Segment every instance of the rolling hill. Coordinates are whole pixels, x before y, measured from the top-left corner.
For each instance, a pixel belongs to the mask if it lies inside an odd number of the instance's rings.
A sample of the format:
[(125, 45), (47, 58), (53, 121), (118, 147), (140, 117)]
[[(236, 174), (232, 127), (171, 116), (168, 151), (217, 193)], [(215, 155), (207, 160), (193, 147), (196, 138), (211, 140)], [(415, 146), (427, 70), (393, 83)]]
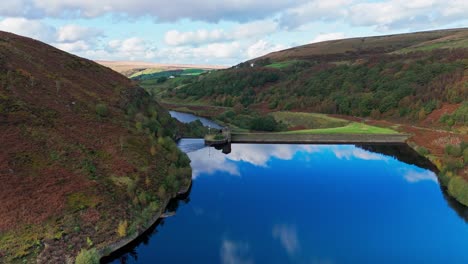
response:
[(124, 76), (96, 63), (64, 52), (35, 40), (0, 31), (0, 204), (0, 263), (69, 263), (79, 254), (103, 254), (114, 243), (139, 232), (165, 207), (165, 203), (180, 190), (189, 187), (191, 172), (187, 156), (179, 151), (172, 139), (178, 134), (177, 122), (142, 89)]
[(181, 64), (165, 64), (144, 62), (128, 61), (101, 61), (99, 60), (95, 62), (112, 69), (128, 77), (135, 77), (139, 75), (149, 74), (166, 71), (182, 70), (195, 69), (210, 70), (221, 69), (227, 68), (223, 66), (209, 65)]
[[(431, 123), (439, 126), (438, 118), (443, 114), (452, 114), (461, 106), (468, 96), (468, 88), (466, 84), (468, 77), (468, 29), (454, 29), (385, 36), (347, 39), (316, 43), (276, 52), (245, 62), (226, 70), (220, 70), (208, 75), (181, 81), (173, 80), (159, 87), (165, 87), (166, 93), (162, 93), (157, 85), (153, 86), (160, 96), (184, 101), (206, 101), (219, 106), (232, 107), (237, 104), (262, 112), (269, 112), (283, 110), (304, 111), (389, 119), (404, 122), (423, 121), (434, 112), (438, 115)], [(456, 113), (448, 123), (452, 125), (466, 124), (463, 113)]]
[(415, 51), (436, 49), (443, 48), (466, 48), (468, 45), (468, 29), (463, 28), (459, 29), (451, 29), (401, 34), (371, 37), (365, 37), (344, 39), (327, 41), (300, 46), (268, 54), (259, 58), (253, 59), (253, 62), (265, 59), (269, 59), (273, 61), (281, 61), (297, 59), (300, 60), (337, 60), (361, 58), (368, 56), (374, 56), (379, 54), (404, 53)]

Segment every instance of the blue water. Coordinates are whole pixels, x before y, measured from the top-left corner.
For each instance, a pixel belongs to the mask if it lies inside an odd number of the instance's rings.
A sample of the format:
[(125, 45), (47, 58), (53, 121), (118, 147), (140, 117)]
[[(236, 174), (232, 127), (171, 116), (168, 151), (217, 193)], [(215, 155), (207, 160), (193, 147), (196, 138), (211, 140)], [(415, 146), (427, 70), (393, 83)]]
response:
[(113, 261), (113, 263), (223, 263), (227, 264), (284, 263), (468, 263), (468, 225), (460, 215), (466, 213), (466, 208), (445, 197), (433, 172), (416, 166), (404, 163), (392, 157), (364, 150), (355, 146), (295, 145), (261, 145), (233, 144), (231, 154), (225, 155), (212, 148), (206, 148), (196, 140), (181, 140), (180, 147), (187, 151), (192, 161), (193, 173), (193, 185), (188, 198), (178, 203), (176, 215), (161, 222), (147, 238), (128, 253)]
[(213, 128), (217, 129), (221, 129), (222, 127), (213, 121), (209, 119), (197, 116), (192, 114), (179, 112), (175, 111), (169, 111), (170, 115), (181, 122), (185, 123), (189, 123), (196, 120), (200, 120), (201, 122), (204, 126)]

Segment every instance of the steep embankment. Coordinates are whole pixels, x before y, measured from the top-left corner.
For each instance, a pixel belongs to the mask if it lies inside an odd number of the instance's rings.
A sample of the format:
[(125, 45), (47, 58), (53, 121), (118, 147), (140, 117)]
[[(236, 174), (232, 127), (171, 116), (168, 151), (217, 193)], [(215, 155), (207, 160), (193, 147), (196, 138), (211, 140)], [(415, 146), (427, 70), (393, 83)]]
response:
[(272, 53), (240, 64), (230, 69), (217, 71), (194, 78), (178, 78), (145, 86), (151, 92), (171, 104), (197, 110), (190, 105), (196, 104), (204, 106), (204, 113), (213, 113), (207, 109), (214, 106), (226, 108), (222, 114), (218, 112), (216, 118), (243, 128), (252, 128), (251, 124), (259, 118), (252, 118), (253, 113), (263, 114), (280, 111), (325, 113), (373, 124), (396, 127), (402, 132), (415, 134), (411, 140), (421, 153), (431, 158), (441, 171), (441, 181), (458, 200), (468, 205), (468, 182), (459, 180), (456, 175), (468, 180), (468, 143), (468, 44), (468, 28), (394, 35), (336, 40), (306, 45)]
[(108, 245), (134, 233), (145, 226), (167, 200), (182, 188), (189, 185), (191, 173), (187, 156), (179, 151), (171, 138), (177, 134), (175, 122), (164, 109), (151, 99), (147, 93), (123, 76), (95, 63), (66, 53), (40, 42), (0, 31), (0, 205), (0, 262), (31, 262), (38, 257), (39, 262), (64, 263), (75, 258), (80, 249), (103, 249)]

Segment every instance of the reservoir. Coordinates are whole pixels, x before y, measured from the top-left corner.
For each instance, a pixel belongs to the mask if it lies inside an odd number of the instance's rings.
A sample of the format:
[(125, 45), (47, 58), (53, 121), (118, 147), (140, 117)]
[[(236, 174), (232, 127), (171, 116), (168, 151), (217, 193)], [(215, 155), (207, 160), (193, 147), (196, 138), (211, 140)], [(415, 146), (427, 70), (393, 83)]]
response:
[(202, 117), (197, 116), (192, 114), (174, 111), (169, 111), (170, 115), (181, 122), (185, 123), (189, 123), (196, 120), (200, 120), (201, 122), (204, 126), (213, 128), (217, 129), (221, 129), (222, 127), (213, 121), (209, 119)]
[(137, 241), (107, 262), (114, 263), (223, 263), (228, 264), (285, 263), (468, 263), (468, 212), (466, 208), (447, 196), (439, 184), (436, 175), (425, 160), (421, 160), (406, 146), (303, 145), (280, 145), (232, 144), (231, 154), (226, 155), (213, 148), (205, 147), (202, 139), (182, 139), (178, 146), (188, 154), (191, 160), (193, 185), (189, 194), (170, 204), (168, 211), (174, 211), (175, 215), (162, 220)]

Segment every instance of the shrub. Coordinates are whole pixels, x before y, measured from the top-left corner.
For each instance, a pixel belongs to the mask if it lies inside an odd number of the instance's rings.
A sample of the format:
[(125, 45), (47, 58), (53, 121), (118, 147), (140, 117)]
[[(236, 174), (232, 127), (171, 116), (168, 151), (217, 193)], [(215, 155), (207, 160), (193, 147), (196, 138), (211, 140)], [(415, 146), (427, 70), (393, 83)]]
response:
[(250, 129), (258, 131), (277, 131), (279, 127), (279, 125), (276, 121), (272, 116), (263, 116), (265, 117), (260, 117), (254, 118), (251, 122)]
[(161, 198), (166, 198), (166, 190), (164, 186), (162, 184), (158, 189), (158, 196)]
[(120, 222), (117, 229), (117, 234), (118, 232), (119, 237), (125, 237), (127, 234), (128, 223), (127, 220), (125, 220)]
[(451, 145), (447, 145), (445, 148), (445, 153), (450, 156), (456, 157), (460, 157), (462, 154), (462, 150), (460, 146)]
[(221, 134), (217, 134), (214, 136), (214, 140), (224, 140), (225, 138), (225, 136)]
[(465, 148), (463, 152), (463, 157), (465, 165), (468, 164), (468, 148)]
[(460, 176), (457, 176), (450, 180), (448, 187), (448, 190), (450, 194), (460, 202), (465, 205), (468, 206), (468, 182)]
[(106, 117), (108, 114), (108, 109), (107, 105), (103, 103), (100, 103), (96, 105), (96, 112), (98, 115), (98, 116), (102, 117)]
[(96, 249), (93, 249), (95, 248), (89, 250), (83, 249), (82, 249), (78, 255), (75, 260), (75, 264), (99, 264), (99, 255)]
[(464, 166), (462, 162), (463, 161), (457, 160), (449, 160), (448, 162), (447, 160), (444, 169), (444, 171), (457, 171), (458, 169), (462, 169)]
[(417, 151), (420, 155), (425, 156), (431, 153), (429, 151), (427, 148), (420, 146), (416, 148)]

